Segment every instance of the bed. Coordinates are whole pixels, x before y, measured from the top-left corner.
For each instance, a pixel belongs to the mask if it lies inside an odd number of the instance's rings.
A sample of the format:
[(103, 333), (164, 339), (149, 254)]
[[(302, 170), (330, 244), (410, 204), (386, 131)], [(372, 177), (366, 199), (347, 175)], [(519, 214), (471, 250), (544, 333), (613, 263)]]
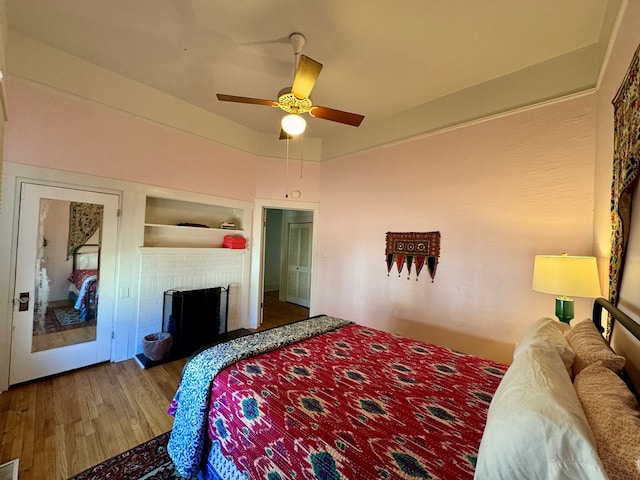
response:
[[(168, 411), (175, 419), (168, 450), (180, 474), (208, 479), (397, 478), (485, 479), (492, 478), (640, 478), (636, 464), (640, 456), (640, 415), (631, 379), (625, 375), (624, 358), (615, 354), (599, 332), (601, 308), (615, 316), (613, 332), (627, 329), (640, 338), (638, 324), (603, 299), (595, 301), (593, 319), (578, 323), (569, 335), (555, 319), (541, 319), (533, 322), (519, 343), (510, 366), (387, 333), (328, 316), (320, 316), (222, 343), (196, 354), (186, 363), (181, 383)], [(610, 435), (612, 424), (618, 433), (628, 432), (635, 439), (621, 457), (619, 445), (612, 446), (600, 437)]]
[(74, 309), (78, 310), (81, 318), (86, 321), (96, 319), (98, 300), (98, 272), (100, 249), (98, 244), (85, 244), (75, 249), (72, 256), (72, 271), (68, 278), (69, 284), (68, 297), (74, 304)]

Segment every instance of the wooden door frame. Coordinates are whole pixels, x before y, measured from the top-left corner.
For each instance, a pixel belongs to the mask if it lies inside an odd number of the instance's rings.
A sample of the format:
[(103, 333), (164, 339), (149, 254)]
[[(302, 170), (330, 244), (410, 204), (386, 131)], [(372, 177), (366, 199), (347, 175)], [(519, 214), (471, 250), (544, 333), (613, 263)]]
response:
[(264, 247), (263, 227), (266, 220), (266, 209), (298, 210), (311, 211), (313, 215), (312, 244), (312, 256), (310, 300), (310, 315), (314, 315), (314, 310), (317, 280), (318, 250), (318, 238), (319, 202), (302, 202), (290, 200), (256, 199), (254, 206), (254, 216), (251, 247), (251, 268), (249, 317), (251, 328), (258, 328), (262, 317), (262, 297), (264, 269), (263, 255)]

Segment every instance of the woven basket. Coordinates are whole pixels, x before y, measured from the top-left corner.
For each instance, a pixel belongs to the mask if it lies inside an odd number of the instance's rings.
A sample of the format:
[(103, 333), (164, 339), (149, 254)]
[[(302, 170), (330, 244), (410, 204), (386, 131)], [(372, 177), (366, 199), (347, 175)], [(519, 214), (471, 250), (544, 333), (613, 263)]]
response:
[(147, 335), (143, 338), (143, 354), (149, 359), (153, 361), (158, 361), (166, 358), (169, 353), (172, 343), (172, 338), (171, 334), (164, 332)]

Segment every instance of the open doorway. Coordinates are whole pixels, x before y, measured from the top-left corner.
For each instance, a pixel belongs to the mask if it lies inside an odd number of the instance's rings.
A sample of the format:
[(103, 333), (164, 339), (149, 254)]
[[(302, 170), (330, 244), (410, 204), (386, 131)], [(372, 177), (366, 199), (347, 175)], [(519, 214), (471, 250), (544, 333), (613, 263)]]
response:
[(266, 208), (265, 213), (265, 226), (263, 252), (264, 256), (263, 273), (263, 312), (261, 329), (269, 328), (309, 317), (312, 270), (313, 211)]

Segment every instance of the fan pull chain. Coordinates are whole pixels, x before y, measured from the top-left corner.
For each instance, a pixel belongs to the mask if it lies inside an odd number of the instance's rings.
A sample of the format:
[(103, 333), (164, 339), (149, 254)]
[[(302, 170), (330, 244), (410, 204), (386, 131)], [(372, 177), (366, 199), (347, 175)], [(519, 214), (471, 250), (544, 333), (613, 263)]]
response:
[(301, 146), (300, 165), (300, 179), (304, 178), (303, 177), (303, 167), (304, 147), (304, 133), (302, 133), (301, 138)]
[(286, 178), (285, 185), (286, 189), (285, 194), (285, 198), (288, 198), (288, 189), (289, 169), (289, 135), (287, 135), (286, 142)]

